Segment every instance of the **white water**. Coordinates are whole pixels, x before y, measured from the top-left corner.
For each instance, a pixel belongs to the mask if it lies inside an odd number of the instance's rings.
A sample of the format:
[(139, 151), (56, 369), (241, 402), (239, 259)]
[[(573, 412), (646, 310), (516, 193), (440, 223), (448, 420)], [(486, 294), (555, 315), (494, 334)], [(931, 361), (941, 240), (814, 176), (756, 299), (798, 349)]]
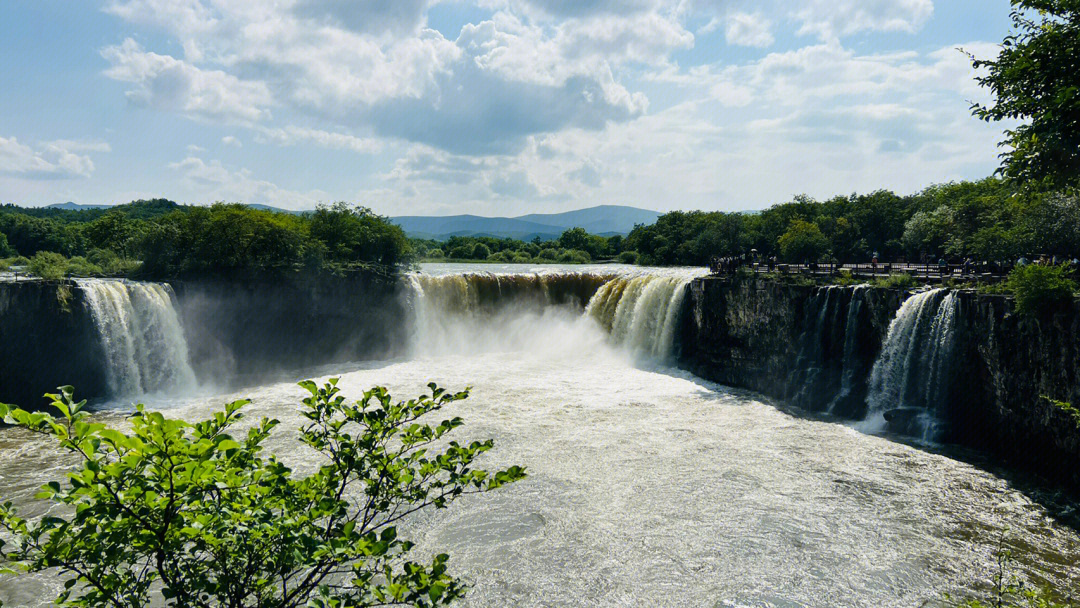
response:
[[(413, 314), (411, 334), (413, 355), (466, 351), (474, 353), (511, 350), (561, 348), (565, 342), (590, 341), (605, 333), (610, 341), (633, 354), (664, 361), (672, 356), (681, 307), (690, 281), (705, 272), (694, 269), (664, 270), (614, 269), (599, 267), (580, 272), (563, 269), (523, 274), (511, 274), (495, 272), (448, 274), (413, 273), (406, 277), (407, 298)], [(535, 332), (533, 325), (556, 320), (563, 331)]]
[(911, 296), (904, 302), (891, 323), (880, 355), (873, 368), (869, 386), (867, 418), (860, 428), (870, 432), (879, 432), (890, 428), (886, 416), (890, 411), (903, 408), (916, 412), (914, 422), (904, 431), (924, 441), (935, 441), (941, 430), (941, 422), (937, 412), (944, 406), (943, 400), (947, 398), (948, 368), (951, 363), (953, 331), (957, 302), (955, 294), (945, 289), (934, 289)]
[(189, 388), (195, 385), (195, 376), (189, 363), (187, 347), (180, 322), (174, 307), (172, 290), (167, 284), (89, 279), (78, 281), (78, 287), (84, 292), (101, 339), (106, 357), (107, 378), (111, 397), (127, 396)]
[(858, 322), (863, 306), (867, 285), (858, 285), (853, 288), (850, 302), (847, 311), (844, 333), (843, 367), (840, 391), (830, 403), (827, 409), (830, 413), (834, 412), (835, 408), (850, 396), (857, 380), (858, 366)]
[(673, 355), (673, 347), (680, 313), (689, 282), (704, 273), (694, 270), (680, 270), (663, 272), (650, 272), (618, 277), (604, 284), (589, 302), (585, 314), (609, 332), (612, 342), (638, 355), (650, 357), (659, 361), (669, 361)]
[[(951, 458), (859, 433), (843, 425), (795, 417), (745, 395), (665, 367), (640, 366), (640, 353), (628, 354), (625, 340), (612, 339), (594, 319), (569, 305), (541, 311), (531, 306), (456, 316), (484, 334), (473, 341), (445, 341), (445, 350), (428, 350), (409, 360), (333, 369), (349, 397), (379, 383), (401, 398), (420, 394), (430, 380), (452, 389), (474, 385), (473, 397), (444, 413), (465, 418), (456, 440), (495, 438), (495, 448), (481, 464), (489, 469), (516, 463), (528, 467), (529, 479), (484, 496), (469, 497), (409, 522), (401, 534), (418, 542), (415, 558), (448, 551), (451, 571), (473, 585), (463, 608), (796, 607), (911, 607), (940, 601), (946, 592), (963, 593), (989, 578), (1000, 533), (1019, 560), (1019, 573), (1059, 584), (1065, 591), (1080, 592), (1075, 565), (1080, 559), (1080, 536), (1001, 478)], [(314, 466), (289, 430), (303, 423), (296, 410), (303, 391), (290, 382), (256, 387), (239, 393), (182, 401), (169, 415), (199, 420), (231, 398), (250, 397), (249, 421), (267, 415), (284, 421), (273, 439), (273, 451), (298, 468)], [(63, 478), (65, 464), (37, 438), (8, 429), (0, 433), (0, 497), (25, 505), (44, 481)], [(62, 582), (53, 575), (0, 580), (0, 597), (11, 606), (45, 606)], [(664, 297), (648, 298), (646, 327), (667, 316), (674, 290), (662, 315)], [(434, 334), (459, 336), (452, 321), (430, 321)], [(610, 309), (612, 326), (620, 303), (593, 301), (592, 311)], [(633, 336), (635, 306), (625, 306), (627, 336)], [(123, 424), (121, 415), (105, 415), (113, 424)], [(644, 303), (644, 286), (633, 297)]]

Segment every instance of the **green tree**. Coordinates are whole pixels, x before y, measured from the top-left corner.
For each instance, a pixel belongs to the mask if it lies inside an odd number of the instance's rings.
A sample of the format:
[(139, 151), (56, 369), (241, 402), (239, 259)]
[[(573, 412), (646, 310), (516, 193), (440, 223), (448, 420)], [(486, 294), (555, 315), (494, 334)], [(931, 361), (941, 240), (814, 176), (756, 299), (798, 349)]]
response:
[(18, 254), (16, 250), (11, 247), (5, 234), (0, 231), (0, 258), (3, 258), (15, 256)]
[(572, 249), (585, 250), (589, 243), (589, 235), (584, 228), (576, 227), (564, 231), (558, 240), (558, 245), (563, 249)]
[(478, 260), (484, 260), (488, 258), (491, 254), (491, 250), (488, 245), (481, 243), (477, 243), (474, 247), (472, 251), (471, 258)]
[(87, 225), (86, 234), (93, 246), (113, 251), (123, 257), (127, 257), (130, 242), (135, 234), (135, 225), (122, 211), (112, 210)]
[(778, 240), (781, 253), (784, 259), (792, 262), (817, 261), (828, 250), (829, 242), (816, 223), (799, 220), (794, 220), (787, 231)]
[(992, 92), (995, 101), (990, 105), (974, 104), (972, 110), (975, 116), (987, 121), (1018, 120), (1024, 123), (1006, 132), (1002, 144), (1010, 149), (1003, 153), (1001, 171), (1006, 177), (1022, 182), (1040, 182), (1052, 187), (1075, 186), (1080, 178), (1080, 73), (1076, 61), (1080, 54), (1080, 3), (1075, 0), (1012, 0), (1013, 9), (1011, 15), (1014, 31), (1003, 40), (1001, 52), (993, 59), (972, 58), (974, 67), (988, 70), (987, 75), (977, 77), (977, 81)]
[(420, 419), (466, 397), (468, 392), (448, 393), (431, 384), (431, 394), (396, 404), (383, 387), (366, 391), (360, 401), (348, 404), (332, 379), (321, 388), (312, 382), (300, 383), (311, 394), (303, 400), (300, 441), (318, 456), (318, 469), (302, 479), (273, 455), (264, 454), (264, 443), (279, 422), (264, 418), (241, 436), (230, 436), (247, 401), (235, 401), (209, 419), (193, 424), (138, 407), (128, 435), (91, 421), (69, 386), (51, 397), (60, 418), (0, 406), (0, 414), (9, 423), (52, 438), (82, 463), (63, 482), (52, 481), (36, 497), (60, 507), (41, 519), (23, 519), (9, 502), (0, 507), (0, 525), (12, 540), (0, 550), (9, 570), (28, 573), (54, 569), (67, 581), (56, 604), (88, 607), (133, 608), (152, 604), (181, 607), (359, 607), (393, 605), (440, 606), (464, 595), (465, 587), (447, 573), (447, 555), (438, 555), (429, 563), (406, 561), (413, 544), (398, 537), (395, 524), (423, 508), (444, 508), (459, 496), (491, 490), (525, 477), (519, 466), (492, 474), (472, 467), (475, 459), (493, 446), (491, 440), (464, 445), (443, 439), (463, 423), (456, 417), (431, 426)]
[(64, 278), (68, 273), (68, 260), (62, 255), (58, 253), (45, 251), (41, 251), (34, 255), (30, 260), (28, 267), (29, 272), (33, 275), (42, 279), (49, 280), (58, 280)]
[(1062, 266), (1041, 266), (1030, 264), (1023, 266), (1019, 266), (1009, 273), (1006, 285), (1015, 298), (1017, 314), (1034, 314), (1053, 310), (1071, 302), (1077, 289), (1076, 282), (1068, 278), (1066, 268)]
[(407, 239), (403, 230), (365, 207), (350, 206), (342, 201), (330, 206), (320, 206), (310, 219), (310, 235), (326, 244), (331, 260), (342, 264), (371, 262), (392, 266), (409, 260), (411, 252)]

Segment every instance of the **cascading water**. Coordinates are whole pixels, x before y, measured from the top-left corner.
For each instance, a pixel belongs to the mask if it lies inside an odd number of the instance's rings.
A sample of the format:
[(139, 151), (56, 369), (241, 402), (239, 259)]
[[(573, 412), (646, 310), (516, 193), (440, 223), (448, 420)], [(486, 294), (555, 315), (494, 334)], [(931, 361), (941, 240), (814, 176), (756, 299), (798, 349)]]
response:
[(538, 340), (543, 342), (545, 332), (557, 331), (553, 325), (541, 327), (538, 323), (558, 319), (560, 327), (576, 334), (596, 333), (597, 325), (617, 344), (636, 354), (666, 360), (672, 353), (678, 318), (689, 281), (702, 273), (698, 271), (666, 271), (644, 272), (635, 270), (622, 274), (594, 272), (543, 272), (514, 274), (468, 273), (438, 275), (415, 273), (408, 276), (405, 283), (407, 305), (413, 313), (411, 331), (414, 354), (424, 352), (448, 352), (464, 348), (471, 350), (500, 350), (535, 347)]
[(467, 351), (493, 351), (534, 348), (545, 338), (535, 323), (546, 318), (559, 317), (562, 322), (576, 320), (596, 290), (612, 278), (611, 274), (560, 272), (538, 272), (514, 274), (480, 273), (456, 273), (439, 275), (416, 273), (408, 275), (405, 282), (406, 303), (412, 314), (410, 333), (413, 354)]
[(858, 285), (853, 288), (850, 301), (848, 306), (844, 331), (844, 344), (841, 383), (840, 390), (830, 403), (827, 409), (828, 413), (835, 413), (851, 396), (858, 378), (859, 366), (859, 357), (858, 324), (863, 307), (867, 285)]
[(867, 416), (862, 425), (863, 429), (871, 432), (889, 430), (913, 436), (927, 442), (938, 439), (943, 426), (938, 413), (947, 397), (948, 381), (954, 335), (953, 329), (957, 305), (956, 295), (945, 289), (934, 289), (914, 295), (905, 301), (891, 323), (880, 355), (873, 368), (870, 381)]
[(635, 276), (616, 277), (600, 288), (589, 302), (585, 314), (593, 319), (604, 329), (608, 331), (613, 341), (634, 353), (662, 360), (670, 358), (673, 354), (674, 341), (679, 315), (689, 282), (701, 273), (693, 270), (673, 273), (648, 273)]
[(794, 405), (811, 410), (821, 409), (822, 396), (836, 393), (836, 384), (829, 379), (835, 376), (825, 372), (830, 363), (828, 355), (831, 351), (830, 346), (838, 337), (841, 320), (844, 316), (844, 297), (847, 290), (838, 286), (827, 286), (815, 289), (809, 300), (805, 311), (804, 330), (800, 343), (798, 359), (792, 374), (794, 385), (797, 389), (792, 401)]
[(84, 292), (106, 353), (107, 379), (112, 396), (134, 395), (194, 386), (197, 381), (188, 360), (188, 351), (181, 325), (173, 304), (173, 295), (170, 287), (165, 284), (91, 279), (78, 281), (79, 288)]

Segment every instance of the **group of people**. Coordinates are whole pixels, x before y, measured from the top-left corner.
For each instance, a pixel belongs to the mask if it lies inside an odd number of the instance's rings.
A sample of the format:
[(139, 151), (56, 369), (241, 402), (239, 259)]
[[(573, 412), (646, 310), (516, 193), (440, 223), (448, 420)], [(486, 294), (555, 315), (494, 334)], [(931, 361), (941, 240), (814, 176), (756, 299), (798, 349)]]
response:
[(740, 256), (723, 256), (725, 257), (714, 256), (710, 261), (709, 267), (712, 274), (734, 274), (740, 267), (752, 265), (753, 259), (747, 254)]

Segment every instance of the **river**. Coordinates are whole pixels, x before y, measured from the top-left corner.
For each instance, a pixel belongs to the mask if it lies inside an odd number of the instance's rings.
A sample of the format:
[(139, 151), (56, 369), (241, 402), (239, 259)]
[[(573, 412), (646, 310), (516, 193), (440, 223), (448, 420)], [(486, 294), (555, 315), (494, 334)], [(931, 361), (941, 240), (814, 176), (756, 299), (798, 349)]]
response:
[[(861, 432), (844, 423), (807, 417), (769, 405), (751, 394), (715, 385), (673, 368), (642, 344), (641, 331), (663, 337), (663, 321), (630, 318), (622, 340), (605, 330), (605, 321), (569, 301), (541, 307), (518, 305), (492, 310), (464, 307), (415, 326), (413, 355), (406, 360), (343, 365), (317, 371), (322, 378), (338, 374), (347, 396), (373, 385), (385, 385), (399, 398), (419, 395), (430, 380), (452, 390), (473, 386), (471, 398), (452, 407), (466, 420), (456, 439), (495, 438), (495, 446), (482, 463), (489, 469), (516, 463), (528, 467), (528, 479), (485, 495), (469, 497), (410, 522), (405, 535), (417, 541), (417, 554), (451, 553), (450, 569), (473, 587), (461, 605), (473, 607), (681, 607), (918, 606), (977, 589), (991, 577), (999, 537), (1016, 553), (1019, 572), (1079, 594), (1080, 535), (1003, 478), (952, 457)], [(40, 441), (7, 429), (0, 434), (0, 497), (24, 504), (42, 482), (60, 477), (64, 466)], [(163, 401), (170, 414), (196, 420), (229, 398), (251, 397), (248, 416), (278, 416), (289, 430), (300, 425), (295, 409), (304, 391), (291, 382), (253, 387), (232, 393), (176, 397)], [(53, 576), (0, 580), (0, 597), (10, 606), (47, 606), (60, 581)], [(297, 457), (290, 430), (280, 431), (273, 448), (287, 459)], [(417, 283), (456, 276), (453, 267), (427, 267)], [(128, 405), (118, 401), (101, 416), (115, 422)], [(663, 298), (653, 293), (649, 311), (657, 318)], [(666, 271), (666, 277), (689, 278), (691, 271)], [(672, 279), (668, 299), (676, 297), (679, 281)], [(625, 269), (600, 268), (594, 271), (622, 273)], [(614, 310), (611, 327), (622, 323)]]

